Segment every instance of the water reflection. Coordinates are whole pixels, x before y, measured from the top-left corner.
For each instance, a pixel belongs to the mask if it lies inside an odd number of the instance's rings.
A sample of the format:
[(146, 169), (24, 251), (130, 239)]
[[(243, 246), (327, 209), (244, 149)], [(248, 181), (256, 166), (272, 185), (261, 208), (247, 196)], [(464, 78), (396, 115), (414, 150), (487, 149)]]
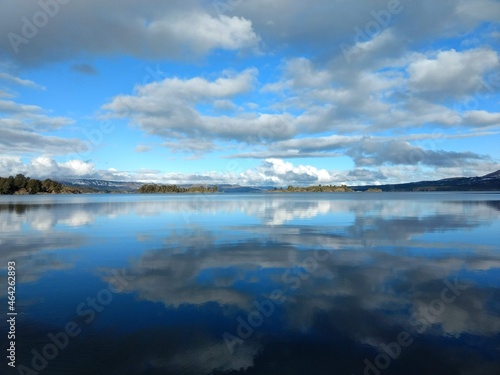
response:
[[(0, 236), (3, 264), (14, 257), (23, 267), (24, 278), (19, 279), (46, 299), (25, 307), (26, 315), (19, 328), (31, 339), (25, 342), (47, 342), (47, 333), (59, 329), (70, 319), (80, 319), (82, 332), (65, 352), (51, 362), (51, 373), (80, 374), (94, 373), (119, 374), (310, 374), (378, 374), (500, 374), (500, 257), (498, 243), (500, 199), (494, 194), (343, 195), (294, 194), (290, 195), (159, 197), (115, 196), (106, 201), (101, 197), (80, 198), (76, 202), (63, 197), (43, 202), (0, 202)], [(109, 282), (114, 269), (123, 268), (128, 280), (102, 311), (96, 310), (96, 321), (88, 324), (75, 308), (89, 296), (95, 296)], [(410, 343), (391, 357), (386, 352), (404, 331)], [(19, 361), (30, 362), (31, 345), (23, 343)], [(390, 362), (377, 360), (382, 353)], [(49, 314), (55, 315), (49, 325), (46, 319)], [(57, 297), (72, 294), (66, 300)]]

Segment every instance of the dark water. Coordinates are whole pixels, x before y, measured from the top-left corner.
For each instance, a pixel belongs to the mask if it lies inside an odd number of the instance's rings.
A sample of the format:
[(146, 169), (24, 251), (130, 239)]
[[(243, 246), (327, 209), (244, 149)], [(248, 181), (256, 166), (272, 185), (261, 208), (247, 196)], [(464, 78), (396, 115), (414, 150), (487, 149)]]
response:
[(7, 262), (16, 261), (16, 369), (6, 365), (9, 360), (2, 355), (2, 374), (341, 374), (500, 374), (500, 194), (458, 193), (308, 194), (218, 195), (168, 195), (154, 196), (116, 195), (0, 197), (1, 324), (0, 347), (7, 354)]

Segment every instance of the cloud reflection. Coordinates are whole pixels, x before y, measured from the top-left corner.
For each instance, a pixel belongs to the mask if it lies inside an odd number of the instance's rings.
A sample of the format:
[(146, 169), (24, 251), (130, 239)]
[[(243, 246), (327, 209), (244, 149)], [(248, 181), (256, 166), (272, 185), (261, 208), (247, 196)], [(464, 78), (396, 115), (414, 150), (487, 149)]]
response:
[[(434, 372), (445, 373), (452, 365), (474, 374), (474, 366), (483, 366), (489, 361), (483, 351), (486, 346), (497, 355), (500, 324), (498, 300), (500, 260), (497, 244), (480, 233), (491, 233), (498, 224), (498, 204), (494, 201), (415, 199), (360, 198), (355, 194), (332, 197), (303, 195), (243, 197), (158, 198), (120, 199), (109, 202), (82, 201), (77, 204), (0, 207), (2, 248), (11, 249), (1, 255), (4, 262), (12, 256), (24, 257), (36, 276), (68, 265), (54, 251), (48, 255), (41, 250), (66, 248), (92, 239), (93, 230), (112, 230), (114, 221), (130, 217), (134, 224), (130, 232), (113, 232), (114, 236), (132, 238), (126, 262), (126, 272), (131, 278), (116, 299), (116, 308), (130, 323), (118, 328), (120, 341), (113, 335), (99, 339), (98, 348), (114, 347), (121, 364), (115, 370), (121, 373), (224, 373), (237, 372), (273, 374), (277, 368), (298, 374), (300, 366), (313, 359), (317, 374), (339, 367), (358, 374), (364, 357), (376, 354), (383, 343), (390, 343), (402, 329), (410, 332), (416, 340), (403, 361), (409, 367), (391, 369), (388, 373), (410, 373), (424, 352), (429, 361), (435, 360)], [(254, 302), (268, 299), (273, 290), (280, 290), (286, 298), (254, 333), (230, 354), (221, 334), (227, 331), (235, 334), (238, 317), (245, 317), (256, 308)], [(471, 286), (431, 322), (425, 332), (417, 332), (409, 317), (439, 297), (445, 281), (457, 278)], [(131, 295), (144, 312), (156, 305), (165, 318), (137, 316), (120, 299)], [(97, 271), (105, 282), (109, 281), (110, 268), (100, 266)], [(170, 320), (185, 313), (191, 322), (176, 325)], [(500, 369), (500, 364), (490, 360), (490, 374)], [(30, 236), (21, 236), (22, 228), (30, 228)], [(89, 340), (89, 351), (96, 350), (95, 341)], [(111, 359), (98, 357), (95, 363), (105, 363)], [(142, 349), (137, 353), (137, 342), (141, 343)], [(43, 219), (47, 226), (36, 224)]]

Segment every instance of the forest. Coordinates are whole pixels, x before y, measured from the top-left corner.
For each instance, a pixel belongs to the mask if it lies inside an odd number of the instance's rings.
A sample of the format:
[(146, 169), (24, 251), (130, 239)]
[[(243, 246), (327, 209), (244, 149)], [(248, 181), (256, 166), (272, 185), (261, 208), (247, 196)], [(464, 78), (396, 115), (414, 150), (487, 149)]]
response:
[(16, 176), (0, 177), (0, 194), (5, 195), (22, 194), (26, 195), (27, 194), (33, 195), (34, 194), (79, 194), (82, 192), (75, 188), (65, 186), (60, 183), (50, 179), (40, 180), (27, 177), (22, 174), (17, 174)]
[(352, 192), (355, 191), (345, 185), (338, 186), (332, 185), (320, 185), (315, 186), (301, 187), (297, 187), (290, 185), (285, 189), (279, 188), (274, 188), (273, 192)]
[(185, 187), (181, 187), (174, 185), (145, 184), (139, 188), (138, 192), (141, 193), (150, 193), (148, 194), (155, 193), (215, 193), (219, 191), (218, 186), (197, 186)]

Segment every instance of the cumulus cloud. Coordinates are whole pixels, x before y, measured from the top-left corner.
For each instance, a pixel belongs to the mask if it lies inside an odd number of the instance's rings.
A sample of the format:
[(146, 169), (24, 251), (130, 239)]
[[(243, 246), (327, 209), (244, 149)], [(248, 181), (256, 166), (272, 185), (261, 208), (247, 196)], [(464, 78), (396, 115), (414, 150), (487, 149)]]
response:
[(309, 165), (301, 165), (295, 166), (291, 163), (278, 159), (266, 159), (259, 173), (266, 172), (270, 175), (278, 179), (277, 182), (292, 181), (296, 181), (301, 184), (308, 183), (323, 183), (331, 181), (332, 177), (328, 171), (324, 169), (318, 169)]
[[(237, 96), (247, 93), (253, 87), (257, 74), (257, 69), (248, 69), (238, 73), (227, 73), (223, 76), (212, 81), (199, 77), (188, 79), (170, 78), (136, 87), (135, 95), (121, 95), (116, 97), (102, 108), (108, 112), (108, 116), (128, 119), (131, 123), (138, 126), (148, 134), (163, 137), (166, 141), (165, 146), (178, 150), (186, 149), (191, 151), (202, 150), (207, 151), (214, 147), (210, 140), (235, 140), (240, 142), (257, 143), (266, 139), (269, 135), (274, 138), (289, 138), (294, 132), (293, 127), (288, 120), (290, 116), (286, 114), (274, 115), (270, 114), (240, 113), (230, 118), (224, 114), (206, 114), (199, 111), (196, 107), (201, 104), (210, 105), (216, 113), (220, 107), (220, 100), (228, 102)], [(280, 127), (280, 131), (275, 131), (276, 127)], [(197, 142), (189, 141), (197, 138)]]
[(29, 163), (24, 163), (20, 157), (0, 157), (0, 176), (16, 175), (18, 172), (34, 178), (42, 178), (85, 177), (89, 178), (98, 176), (97, 172), (94, 168), (94, 164), (90, 162), (86, 162), (79, 160), (70, 160), (66, 162), (60, 163), (46, 156), (34, 157)]
[(441, 99), (453, 97), (461, 97), (472, 94), (481, 84), (484, 76), (487, 72), (500, 67), (499, 59), (496, 52), (488, 49), (478, 49), (459, 52), (452, 50), (439, 52), (435, 58), (426, 58), (418, 60), (410, 64), (408, 71), (410, 75), (409, 81), (410, 87), (416, 93)]

